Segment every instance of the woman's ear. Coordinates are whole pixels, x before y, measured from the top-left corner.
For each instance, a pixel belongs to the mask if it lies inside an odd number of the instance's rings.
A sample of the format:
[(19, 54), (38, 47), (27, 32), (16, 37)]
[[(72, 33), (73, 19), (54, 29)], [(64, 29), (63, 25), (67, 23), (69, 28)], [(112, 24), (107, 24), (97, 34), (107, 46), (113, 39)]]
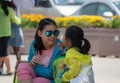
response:
[(42, 31), (38, 30), (38, 36), (41, 37), (42, 33)]

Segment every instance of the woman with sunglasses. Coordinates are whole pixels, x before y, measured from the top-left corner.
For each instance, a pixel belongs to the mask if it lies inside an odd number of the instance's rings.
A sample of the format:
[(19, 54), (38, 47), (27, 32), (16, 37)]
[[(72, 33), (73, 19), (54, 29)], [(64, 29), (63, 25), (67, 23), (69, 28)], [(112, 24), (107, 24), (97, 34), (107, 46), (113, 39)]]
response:
[(17, 72), (18, 78), (19, 83), (54, 83), (53, 80), (52, 68), (52, 64), (56, 57), (60, 55), (61, 55), (62, 51), (59, 48), (58, 44), (59, 44), (62, 42), (58, 39), (57, 38), (59, 34), (59, 29), (58, 31), (56, 23), (53, 20), (49, 18), (46, 18), (41, 20), (38, 27), (36, 31), (35, 38), (30, 45), (28, 60), (29, 63), (20, 63), (18, 66)]

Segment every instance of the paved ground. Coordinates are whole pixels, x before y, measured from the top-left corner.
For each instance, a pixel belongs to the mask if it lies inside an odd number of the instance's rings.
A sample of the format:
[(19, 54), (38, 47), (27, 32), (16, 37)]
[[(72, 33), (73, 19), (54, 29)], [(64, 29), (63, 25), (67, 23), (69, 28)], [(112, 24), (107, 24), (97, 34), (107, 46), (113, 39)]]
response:
[[(120, 58), (106, 58), (92, 57), (93, 63), (93, 67), (95, 75), (95, 83), (120, 83)], [(11, 76), (0, 76), (0, 83), (13, 83), (13, 75)], [(11, 65), (14, 72), (14, 70), (16, 60), (14, 55), (10, 55)], [(25, 60), (27, 56), (22, 56), (22, 60), (23, 58)], [(6, 70), (5, 67), (4, 70)]]

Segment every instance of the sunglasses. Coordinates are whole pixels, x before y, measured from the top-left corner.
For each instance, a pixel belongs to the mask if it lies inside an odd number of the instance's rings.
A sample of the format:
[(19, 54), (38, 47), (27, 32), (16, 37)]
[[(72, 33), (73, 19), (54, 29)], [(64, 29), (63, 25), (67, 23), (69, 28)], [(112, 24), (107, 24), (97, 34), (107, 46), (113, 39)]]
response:
[(60, 32), (59, 30), (53, 30), (55, 31), (49, 30), (45, 32), (45, 33), (47, 37), (51, 37), (52, 35), (52, 34), (57, 37), (58, 37), (58, 36)]

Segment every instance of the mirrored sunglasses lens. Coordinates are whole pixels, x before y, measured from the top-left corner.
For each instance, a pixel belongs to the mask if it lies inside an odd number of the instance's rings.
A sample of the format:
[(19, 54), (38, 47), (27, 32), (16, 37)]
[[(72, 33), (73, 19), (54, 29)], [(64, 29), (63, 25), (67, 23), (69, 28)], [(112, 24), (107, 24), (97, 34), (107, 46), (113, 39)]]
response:
[(49, 37), (52, 35), (52, 31), (46, 31), (46, 36)]
[(55, 30), (54, 33), (55, 36), (57, 37), (59, 34), (59, 30)]

